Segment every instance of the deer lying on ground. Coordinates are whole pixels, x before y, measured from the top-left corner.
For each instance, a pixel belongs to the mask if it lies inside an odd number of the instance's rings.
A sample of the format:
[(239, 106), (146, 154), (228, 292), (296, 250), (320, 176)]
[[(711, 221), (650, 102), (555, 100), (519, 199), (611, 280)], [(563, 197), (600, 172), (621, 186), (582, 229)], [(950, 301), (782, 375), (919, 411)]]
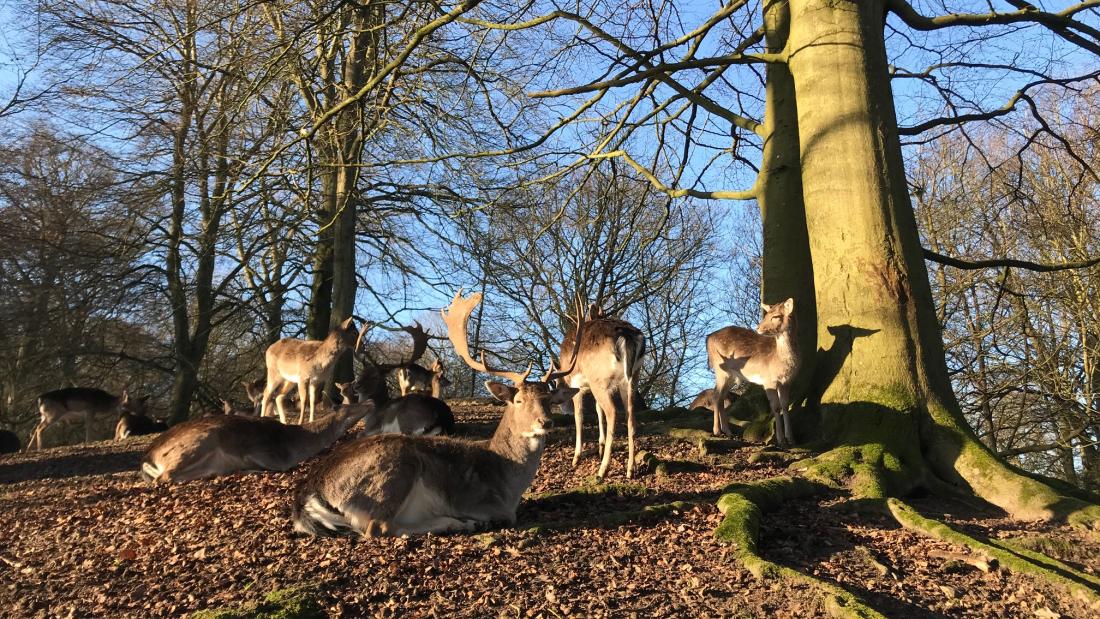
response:
[(114, 440), (121, 440), (131, 436), (140, 436), (154, 434), (166, 431), (168, 427), (164, 421), (152, 418), (146, 415), (145, 408), (145, 398), (142, 398), (139, 410), (132, 412), (123, 412), (120, 417), (115, 430)]
[(579, 390), (571, 402), (563, 406), (563, 414), (573, 414), (575, 422), (575, 446), (573, 466), (579, 462), (582, 450), (583, 395), (590, 390), (596, 401), (596, 409), (602, 458), (596, 479), (603, 479), (610, 464), (616, 419), (620, 411), (625, 412), (627, 424), (628, 441), (627, 478), (633, 477), (635, 451), (634, 436), (635, 392), (634, 385), (646, 345), (645, 338), (641, 331), (625, 321), (604, 316), (598, 308), (592, 308), (584, 322), (584, 337), (579, 340), (579, 349), (574, 349), (575, 343), (572, 334), (567, 334), (562, 345), (560, 358), (576, 355), (576, 366), (563, 379), (567, 385)]
[(0, 430), (0, 454), (5, 453), (15, 453), (21, 450), (21, 444), (19, 438), (14, 432), (7, 430)]
[(416, 534), (431, 532), (470, 531), (493, 522), (515, 523), (517, 506), (537, 471), (545, 443), (551, 405), (569, 400), (577, 390), (566, 387), (552, 390), (549, 383), (562, 375), (552, 370), (539, 382), (527, 382), (531, 367), (524, 373), (502, 371), (489, 367), (482, 351), (480, 363), (468, 351), (467, 322), (473, 309), (481, 302), (480, 293), (463, 298), (460, 291), (443, 315), (450, 339), (460, 357), (473, 369), (513, 381), (514, 386), (492, 381), (485, 382), (491, 394), (507, 405), (494, 436), (488, 441), (471, 441), (449, 438), (387, 434), (358, 439), (338, 449), (316, 468), (299, 488), (293, 511), (294, 529), (312, 535), (363, 534), (370, 536)]
[(178, 424), (154, 440), (144, 455), (141, 468), (144, 478), (154, 482), (178, 482), (229, 474), (237, 471), (258, 470), (286, 471), (330, 446), (352, 426), (375, 409), (372, 403), (346, 405), (320, 419), (299, 425), (287, 425), (270, 418), (245, 417), (232, 415), (206, 417)]
[(124, 412), (144, 411), (143, 401), (134, 402), (130, 398), (128, 392), (124, 390), (121, 396), (116, 396), (97, 388), (72, 387), (51, 391), (40, 395), (37, 400), (41, 419), (31, 434), (27, 446), (27, 452), (33, 447), (40, 450), (43, 431), (55, 422), (72, 420), (81, 417), (85, 419), (85, 442), (90, 442), (91, 426), (95, 417), (112, 417)]
[(774, 305), (761, 304), (764, 316), (754, 331), (745, 328), (729, 326), (708, 335), (706, 342), (709, 365), (715, 373), (716, 385), (713, 392), (711, 406), (714, 414), (713, 431), (715, 435), (730, 434), (729, 424), (719, 404), (735, 385), (746, 382), (761, 385), (765, 390), (775, 422), (776, 443), (780, 447), (794, 445), (794, 439), (790, 424), (788, 409), (791, 383), (797, 374), (800, 362), (800, 354), (795, 338), (797, 332), (793, 298)]
[[(417, 391), (411, 392), (395, 399), (390, 399), (378, 365), (363, 353), (364, 369), (355, 383), (337, 383), (342, 397), (359, 399), (365, 397), (357, 390), (361, 382), (367, 392), (375, 395), (365, 395), (376, 403), (376, 413), (364, 419), (364, 429), (362, 436), (384, 433), (421, 434), (429, 435), (452, 434), (454, 430), (454, 416), (449, 406), (441, 400), (444, 387), (450, 383), (444, 376), (442, 363), (436, 360), (430, 380), (431, 395)], [(358, 357), (365, 328), (361, 332), (354, 351)]]
[[(261, 407), (261, 416), (267, 417), (272, 395), (288, 383), (298, 384), (299, 408), (299, 424), (304, 423), (307, 396), (310, 410), (309, 421), (314, 421), (316, 405), (320, 393), (331, 378), (336, 362), (341, 354), (356, 343), (356, 334), (352, 318), (348, 318), (330, 332), (324, 340), (304, 340), (285, 338), (271, 345), (266, 351), (267, 381)], [(282, 400), (277, 397), (276, 405), (281, 423), (287, 422)]]

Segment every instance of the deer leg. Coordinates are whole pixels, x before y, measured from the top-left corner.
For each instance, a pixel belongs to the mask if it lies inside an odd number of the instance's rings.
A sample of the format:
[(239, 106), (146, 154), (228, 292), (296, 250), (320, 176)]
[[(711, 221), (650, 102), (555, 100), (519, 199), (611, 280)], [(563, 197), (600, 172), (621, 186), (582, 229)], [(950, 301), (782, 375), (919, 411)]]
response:
[(605, 414), (598, 403), (595, 404), (595, 412), (597, 420), (599, 433), (598, 444), (599, 444), (601, 453), (602, 453), (602, 449), (606, 442)]
[(774, 432), (777, 447), (782, 448), (786, 448), (786, 439), (782, 424), (780, 404), (780, 399), (776, 389), (772, 388), (766, 388), (765, 392), (768, 400), (770, 408), (774, 418), (774, 423), (775, 427)]
[(790, 387), (786, 385), (777, 388), (777, 396), (779, 404), (779, 417), (782, 421), (785, 440), (788, 446), (794, 446), (795, 442), (791, 426), (789, 405)]
[(33, 444), (36, 450), (41, 450), (41, 435), (43, 431), (48, 424), (43, 418), (36, 426), (30, 437), (26, 451), (29, 452)]
[(733, 376), (718, 368), (716, 371), (716, 385), (712, 394), (713, 399), (711, 403), (713, 414), (713, 419), (712, 434), (717, 436), (731, 434), (728, 420), (725, 415), (725, 411), (722, 404), (730, 390), (736, 381)]
[(308, 377), (302, 377), (298, 384), (299, 398), (299, 415), (298, 424), (300, 425), (304, 423), (306, 410), (312, 390), (312, 384)]
[(634, 407), (633, 394), (633, 381), (629, 379), (626, 383), (626, 392), (623, 396), (627, 418), (628, 446), (627, 475), (628, 479), (633, 478), (634, 467), (635, 445)]
[(598, 404), (603, 410), (606, 417), (607, 429), (606, 441), (603, 451), (603, 455), (599, 469), (597, 473), (597, 480), (602, 481), (610, 464), (615, 430), (616, 408), (608, 387), (604, 385), (592, 390)]
[[(260, 407), (260, 417), (266, 417), (269, 413), (271, 402), (276, 389), (276, 381), (269, 375), (268, 379), (265, 386), (261, 400)], [(283, 407), (276, 396), (275, 401), (281, 419), (284, 419)]]
[[(582, 434), (583, 412), (583, 389), (572, 398), (574, 420), (575, 422), (575, 450), (572, 463), (575, 467), (580, 459), (582, 448)], [(602, 440), (602, 424), (601, 426), (601, 442)]]

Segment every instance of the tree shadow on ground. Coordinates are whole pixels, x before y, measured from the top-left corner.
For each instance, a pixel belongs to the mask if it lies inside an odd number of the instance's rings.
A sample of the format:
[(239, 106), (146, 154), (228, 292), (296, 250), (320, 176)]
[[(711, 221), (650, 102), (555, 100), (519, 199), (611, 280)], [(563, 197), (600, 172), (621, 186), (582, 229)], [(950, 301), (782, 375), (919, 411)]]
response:
[(7, 484), (25, 481), (104, 475), (138, 470), (142, 454), (141, 450), (117, 452), (104, 452), (100, 450), (91, 450), (83, 452), (59, 454), (55, 456), (0, 464), (0, 484)]

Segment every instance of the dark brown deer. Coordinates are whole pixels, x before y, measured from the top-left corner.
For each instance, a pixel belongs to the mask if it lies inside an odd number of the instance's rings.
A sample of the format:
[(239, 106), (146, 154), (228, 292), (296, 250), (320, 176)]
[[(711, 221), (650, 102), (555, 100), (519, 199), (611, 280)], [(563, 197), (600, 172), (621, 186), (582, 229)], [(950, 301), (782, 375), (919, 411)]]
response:
[(714, 415), (713, 434), (730, 434), (729, 424), (719, 404), (734, 386), (745, 382), (761, 385), (765, 390), (775, 422), (776, 444), (781, 447), (794, 445), (794, 438), (791, 430), (788, 410), (791, 384), (797, 374), (801, 358), (796, 339), (797, 329), (793, 298), (774, 305), (760, 304), (765, 314), (755, 330), (730, 325), (707, 336), (706, 342), (709, 364), (715, 374), (716, 383), (711, 407)]
[(154, 482), (177, 482), (223, 475), (239, 471), (256, 470), (286, 471), (327, 448), (363, 417), (373, 411), (373, 403), (347, 405), (320, 419), (299, 425), (287, 425), (273, 419), (224, 415), (200, 418), (177, 425), (154, 440), (144, 455), (141, 467), (144, 478)]
[(97, 388), (71, 387), (48, 392), (40, 395), (37, 402), (40, 414), (40, 421), (30, 435), (27, 447), (27, 452), (33, 447), (40, 450), (43, 431), (49, 426), (59, 421), (67, 421), (83, 417), (85, 424), (85, 442), (90, 442), (91, 426), (95, 417), (113, 417), (123, 412), (144, 411), (143, 402), (131, 400), (127, 391), (124, 390), (121, 396), (116, 396)]
[(482, 295), (476, 294), (463, 298), (459, 292), (443, 315), (454, 349), (470, 368), (513, 381), (513, 386), (489, 380), (486, 385), (492, 395), (505, 403), (505, 410), (494, 436), (488, 441), (469, 441), (460, 439), (386, 434), (359, 439), (342, 447), (317, 466), (298, 490), (293, 512), (295, 530), (315, 535), (362, 534), (369, 535), (415, 535), (429, 532), (470, 531), (495, 522), (514, 523), (519, 502), (538, 469), (549, 425), (551, 405), (569, 400), (577, 390), (567, 387), (552, 389), (549, 382), (561, 376), (552, 371), (539, 382), (527, 382), (531, 367), (524, 372), (508, 372), (489, 367), (482, 351), (480, 363), (468, 351), (467, 322)]
[[(299, 423), (304, 423), (307, 397), (310, 411), (309, 420), (314, 421), (317, 401), (323, 389), (332, 376), (337, 360), (344, 351), (352, 348), (356, 343), (356, 332), (352, 318), (347, 318), (323, 340), (305, 340), (285, 338), (271, 345), (266, 351), (267, 381), (261, 407), (261, 416), (267, 416), (272, 396), (289, 383), (297, 384), (300, 410)], [(276, 404), (281, 422), (286, 423), (285, 411), (281, 399), (277, 398)]]
[(595, 399), (602, 459), (596, 478), (603, 480), (611, 461), (616, 419), (620, 411), (626, 414), (628, 441), (627, 478), (633, 477), (635, 449), (635, 385), (641, 357), (645, 354), (646, 342), (642, 331), (625, 321), (605, 316), (599, 308), (593, 307), (584, 322), (584, 336), (579, 341), (579, 350), (574, 350), (575, 340), (572, 333), (567, 333), (562, 345), (560, 359), (576, 355), (576, 366), (563, 379), (568, 386), (579, 389), (572, 402), (563, 406), (564, 414), (573, 413), (575, 424), (575, 446), (573, 462), (576, 467), (582, 452), (583, 395), (590, 391)]
[(168, 427), (164, 421), (147, 416), (145, 403), (147, 399), (143, 397), (139, 401), (142, 405), (132, 412), (123, 412), (120, 416), (115, 431), (114, 440), (121, 440), (133, 436), (140, 436), (154, 434), (166, 431)]

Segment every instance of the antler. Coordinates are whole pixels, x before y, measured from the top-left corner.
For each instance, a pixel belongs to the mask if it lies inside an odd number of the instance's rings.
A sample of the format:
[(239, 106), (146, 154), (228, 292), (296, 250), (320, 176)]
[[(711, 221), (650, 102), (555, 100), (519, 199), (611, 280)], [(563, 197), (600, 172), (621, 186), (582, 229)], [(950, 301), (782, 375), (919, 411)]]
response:
[(577, 325), (574, 334), (574, 340), (571, 357), (568, 368), (563, 370), (556, 370), (554, 362), (551, 362), (547, 373), (542, 377), (542, 382), (548, 383), (553, 380), (561, 378), (570, 374), (575, 367), (581, 345), (582, 338), (585, 324), (592, 319), (592, 313), (591, 308), (588, 316), (583, 315), (582, 305), (579, 296), (575, 298), (575, 312)]
[(401, 329), (410, 334), (413, 340), (413, 347), (412, 356), (405, 364), (412, 364), (422, 357), (428, 346), (428, 333), (422, 327), (419, 322), (415, 322), (413, 326), (406, 326)]
[(446, 325), (448, 336), (457, 353), (467, 365), (475, 370), (510, 380), (518, 385), (525, 382), (531, 371), (531, 365), (522, 373), (499, 370), (491, 368), (487, 365), (484, 350), (480, 353), (480, 362), (474, 360), (469, 351), (467, 333), (467, 324), (474, 308), (480, 304), (482, 297), (481, 293), (475, 293), (463, 298), (461, 288), (456, 294), (449, 307), (445, 310), (441, 310), (441, 314)]

